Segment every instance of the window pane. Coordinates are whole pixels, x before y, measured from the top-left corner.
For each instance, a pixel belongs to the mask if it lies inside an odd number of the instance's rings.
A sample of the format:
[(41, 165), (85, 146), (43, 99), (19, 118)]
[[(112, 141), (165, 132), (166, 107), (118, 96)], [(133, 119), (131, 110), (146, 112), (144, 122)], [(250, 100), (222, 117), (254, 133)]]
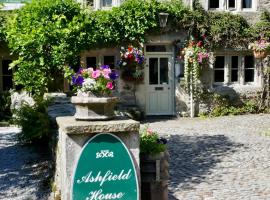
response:
[(166, 46), (164, 45), (147, 45), (146, 48), (146, 52), (167, 52)]
[(158, 58), (150, 58), (149, 61), (149, 84), (158, 84)]
[(215, 70), (214, 78), (215, 82), (224, 82), (224, 70)]
[(245, 82), (254, 82), (254, 69), (246, 69), (245, 72)]
[(3, 76), (3, 89), (4, 91), (7, 90), (11, 89), (13, 86), (12, 80), (12, 76)]
[(231, 8), (235, 8), (235, 0), (228, 0), (228, 7)]
[(254, 68), (254, 57), (252, 56), (245, 56), (244, 60), (245, 64), (245, 68)]
[(111, 69), (114, 69), (115, 67), (115, 57), (113, 56), (104, 56), (104, 65), (109, 65)]
[(231, 68), (234, 69), (238, 69), (238, 56), (232, 56), (231, 59)]
[(96, 69), (96, 57), (87, 57), (86, 60), (87, 63), (86, 64), (87, 68), (93, 67), (92, 68)]
[(252, 8), (252, 0), (242, 0), (243, 5), (242, 3), (243, 7), (244, 8)]
[(106, 7), (111, 7), (112, 5), (112, 0), (103, 0), (103, 6)]
[(209, 8), (219, 8), (219, 0), (210, 0), (209, 4)]
[(231, 82), (237, 82), (238, 80), (238, 70), (237, 69), (233, 69), (231, 72)]
[(220, 68), (218, 69), (224, 68), (225, 58), (224, 56), (216, 56), (215, 65), (214, 63), (214, 68)]
[(2, 63), (2, 74), (5, 75), (12, 75), (12, 70), (8, 69), (9, 68), (9, 64), (13, 61), (9, 60), (3, 60)]
[(160, 58), (160, 84), (168, 84), (168, 58)]

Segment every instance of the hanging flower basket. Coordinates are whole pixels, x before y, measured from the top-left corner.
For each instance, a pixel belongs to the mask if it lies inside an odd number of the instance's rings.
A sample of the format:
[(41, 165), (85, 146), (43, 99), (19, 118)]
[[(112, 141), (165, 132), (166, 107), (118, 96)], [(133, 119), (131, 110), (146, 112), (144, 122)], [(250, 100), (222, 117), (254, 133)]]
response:
[(265, 58), (268, 54), (268, 52), (264, 51), (255, 51), (254, 49), (253, 54), (256, 59), (261, 59)]
[(141, 49), (133, 47), (134, 46), (130, 46), (126, 49), (122, 47), (121, 50), (121, 59), (118, 64), (122, 72), (121, 77), (124, 80), (130, 82), (136, 82), (138, 83), (143, 81), (144, 79), (144, 68), (145, 58), (143, 53)]
[(259, 40), (249, 44), (249, 49), (253, 50), (254, 57), (257, 59), (262, 59), (264, 58), (269, 54), (270, 50), (270, 42), (263, 38), (262, 38)]

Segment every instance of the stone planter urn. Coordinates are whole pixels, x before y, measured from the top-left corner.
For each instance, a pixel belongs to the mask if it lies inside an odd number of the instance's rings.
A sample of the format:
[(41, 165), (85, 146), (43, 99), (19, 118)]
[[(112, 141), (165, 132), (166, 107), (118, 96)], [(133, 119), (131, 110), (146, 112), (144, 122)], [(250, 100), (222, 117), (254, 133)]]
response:
[(114, 118), (114, 108), (117, 102), (118, 102), (118, 98), (116, 97), (99, 97), (94, 95), (90, 93), (80, 93), (76, 96), (71, 97), (71, 101), (75, 106), (76, 111), (74, 116), (76, 120), (90, 120), (88, 121), (95, 120), (108, 120)]

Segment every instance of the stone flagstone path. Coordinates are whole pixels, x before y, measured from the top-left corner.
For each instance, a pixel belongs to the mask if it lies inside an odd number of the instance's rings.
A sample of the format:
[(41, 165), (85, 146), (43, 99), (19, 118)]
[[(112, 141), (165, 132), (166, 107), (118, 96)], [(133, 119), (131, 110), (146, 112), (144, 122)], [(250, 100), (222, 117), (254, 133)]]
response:
[[(224, 117), (209, 119), (193, 119), (185, 118), (166, 120), (162, 119), (156, 120), (150, 120), (142, 125), (149, 123), (150, 127), (169, 139), (168, 146), (171, 157), (170, 162), (170, 170), (169, 193), (170, 200), (270, 200), (270, 137), (260, 135), (266, 131), (270, 132), (270, 115), (245, 115), (241, 116)], [(0, 127), (0, 200), (43, 200), (47, 199), (50, 187), (46, 181), (48, 175), (49, 163), (47, 155), (43, 155), (37, 154), (35, 149), (19, 145), (16, 140), (16, 135), (20, 130), (16, 128), (8, 128)]]

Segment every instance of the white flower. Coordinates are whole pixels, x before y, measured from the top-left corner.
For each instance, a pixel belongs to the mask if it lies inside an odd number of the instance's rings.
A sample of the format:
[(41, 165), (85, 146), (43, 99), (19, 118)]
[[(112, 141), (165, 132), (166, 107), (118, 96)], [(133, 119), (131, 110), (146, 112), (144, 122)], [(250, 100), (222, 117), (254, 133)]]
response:
[(82, 86), (81, 91), (85, 92), (86, 91), (92, 91), (90, 90), (94, 89), (96, 83), (95, 79), (90, 78), (86, 78), (82, 84)]

